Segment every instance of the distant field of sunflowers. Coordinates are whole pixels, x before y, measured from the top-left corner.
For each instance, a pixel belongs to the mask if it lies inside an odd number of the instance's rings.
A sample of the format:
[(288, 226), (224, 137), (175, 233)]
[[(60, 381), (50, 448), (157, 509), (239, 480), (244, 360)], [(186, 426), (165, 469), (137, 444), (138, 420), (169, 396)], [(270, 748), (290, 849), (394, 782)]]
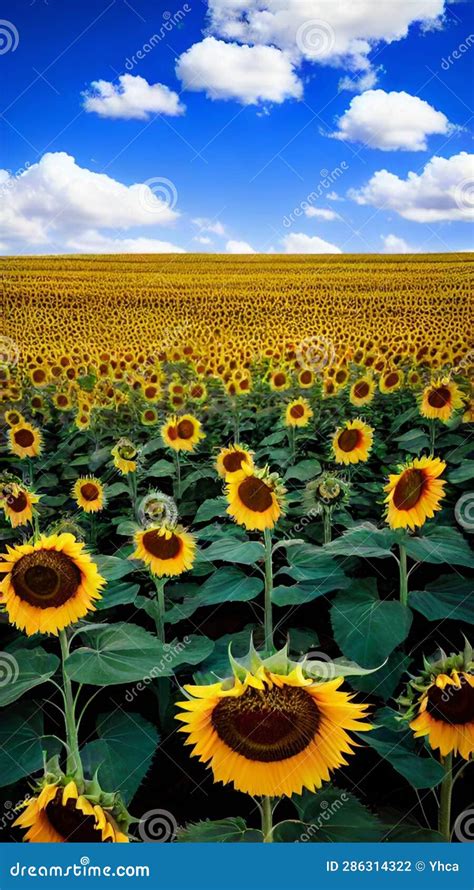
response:
[(473, 839), (469, 793), (474, 745), (474, 662), (468, 634), (473, 621), (474, 444), (474, 361), (471, 256), (458, 254), (399, 257), (162, 256), (2, 258), (0, 509), (0, 831), (3, 840), (87, 842), (172, 841), (183, 842), (460, 841)]

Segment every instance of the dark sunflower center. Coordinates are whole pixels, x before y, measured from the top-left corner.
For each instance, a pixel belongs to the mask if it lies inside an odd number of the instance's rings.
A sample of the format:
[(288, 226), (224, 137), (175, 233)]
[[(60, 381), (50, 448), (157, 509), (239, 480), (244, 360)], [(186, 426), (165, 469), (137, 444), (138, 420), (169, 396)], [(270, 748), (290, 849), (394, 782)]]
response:
[(342, 383), (346, 380), (347, 375), (346, 371), (342, 370), (340, 370), (336, 373), (335, 378), (337, 383)]
[(313, 699), (303, 688), (286, 686), (279, 688), (275, 686), (271, 689), (259, 690), (249, 687), (241, 697), (221, 699), (212, 714), (212, 724), (220, 739), (230, 748), (250, 760), (269, 762), (284, 760), (300, 753), (308, 746), (316, 734), (320, 720), (319, 711)]
[(430, 406), (436, 409), (441, 409), (449, 405), (451, 396), (450, 391), (447, 387), (442, 386), (438, 388), (431, 391), (428, 396), (428, 402)]
[(144, 534), (142, 541), (144, 547), (147, 552), (156, 557), (163, 560), (175, 558), (179, 553), (181, 548), (181, 543), (179, 537), (173, 533), (169, 539), (164, 534), (160, 534), (155, 530), (150, 530)]
[(178, 438), (178, 434), (177, 427), (173, 425), (170, 425), (167, 430), (169, 439), (172, 441), (174, 441)]
[(355, 385), (354, 390), (354, 394), (356, 398), (360, 399), (365, 398), (368, 394), (370, 390), (369, 384), (364, 381)]
[(394, 386), (398, 383), (398, 375), (394, 372), (390, 374), (385, 378), (385, 385), (388, 389)]
[(224, 456), (223, 461), (223, 465), (227, 472), (235, 472), (239, 470), (245, 461), (245, 454), (239, 451), (235, 451), (228, 454)]
[(16, 595), (22, 600), (38, 608), (45, 609), (62, 605), (75, 595), (81, 583), (81, 573), (73, 561), (62, 552), (55, 551), (39, 550), (21, 557), (14, 565), (12, 571), (12, 584)]
[(307, 384), (311, 382), (312, 378), (312, 373), (308, 370), (301, 372), (300, 379), (303, 384)]
[[(102, 834), (100, 829), (95, 828), (95, 817), (83, 814), (80, 810), (76, 809), (75, 800), (69, 799), (64, 807), (62, 803), (62, 789), (58, 789), (55, 797), (46, 807), (45, 811), (49, 822), (58, 834), (67, 842), (102, 842)], [(109, 837), (106, 842), (112, 842)]]
[(345, 429), (340, 435), (338, 441), (338, 445), (341, 450), (347, 453), (352, 451), (360, 444), (361, 434), (360, 430), (356, 429)]
[(178, 434), (181, 439), (189, 439), (193, 437), (194, 431), (194, 425), (191, 421), (187, 420), (181, 420), (178, 424), (177, 428)]
[(16, 497), (12, 496), (8, 499), (8, 508), (14, 512), (21, 513), (28, 505), (28, 501), (26, 495), (23, 491), (21, 491)]
[(68, 404), (68, 400), (66, 396), (62, 395), (58, 395), (57, 398), (57, 404), (59, 407), (63, 407), (67, 405)]
[(247, 478), (239, 484), (238, 493), (243, 505), (254, 512), (262, 513), (269, 509), (273, 504), (272, 493), (268, 486), (261, 480), (253, 476)]
[(20, 429), (15, 434), (15, 441), (20, 447), (25, 448), (30, 447), (34, 442), (34, 434), (30, 430), (26, 429)]
[(275, 375), (274, 380), (274, 384), (277, 386), (283, 386), (285, 382), (286, 379), (284, 374), (280, 373), (279, 373)]
[(151, 421), (154, 420), (155, 416), (154, 412), (151, 410), (147, 410), (145, 413), (145, 418), (147, 421)]
[(304, 416), (304, 408), (303, 406), (298, 404), (299, 405), (295, 405), (290, 409), (290, 413), (293, 418), (298, 419)]
[(156, 394), (156, 387), (152, 386), (148, 386), (145, 390), (145, 396), (148, 398), (154, 398)]
[(428, 698), (427, 711), (433, 719), (454, 725), (463, 725), (474, 721), (474, 689), (465, 678), (461, 677), (461, 683), (460, 687), (450, 685), (442, 689), (433, 685), (428, 692)]
[(83, 484), (81, 488), (81, 492), (82, 496), (86, 501), (91, 502), (97, 499), (99, 493), (99, 489), (94, 483), (88, 482)]
[(396, 508), (400, 510), (410, 510), (418, 503), (423, 493), (425, 485), (425, 477), (422, 470), (411, 468), (404, 471), (396, 485), (393, 495), (393, 503)]

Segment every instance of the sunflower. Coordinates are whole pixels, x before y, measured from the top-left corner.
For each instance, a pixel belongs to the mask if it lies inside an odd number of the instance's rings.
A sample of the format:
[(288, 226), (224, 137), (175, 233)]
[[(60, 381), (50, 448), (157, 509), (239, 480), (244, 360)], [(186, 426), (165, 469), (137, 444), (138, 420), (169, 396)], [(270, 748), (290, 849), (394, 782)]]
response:
[(5, 412), (5, 421), (9, 427), (13, 427), (18, 425), (24, 423), (24, 418), (22, 414), (16, 410), (9, 410)]
[(10, 448), (13, 454), (23, 459), (30, 457), (35, 457), (40, 454), (42, 441), (40, 431), (34, 426), (22, 420), (21, 422), (10, 428), (8, 434)]
[(474, 751), (474, 677), (472, 673), (453, 671), (449, 674), (438, 674), (419, 700), (418, 714), (409, 724), (416, 737), (427, 736), (431, 748), (438, 749), (443, 757), (452, 752), (467, 760)]
[(140, 417), (141, 423), (146, 426), (150, 426), (158, 424), (158, 413), (156, 409), (152, 407), (148, 407), (141, 411)]
[(172, 528), (165, 525), (156, 525), (137, 531), (134, 536), (135, 550), (130, 558), (139, 559), (149, 567), (152, 574), (160, 577), (165, 576), (177, 576), (190, 569), (194, 562), (196, 549), (196, 545), (194, 537), (178, 525)]
[(64, 533), (43, 537), (35, 544), (23, 544), (12, 548), (7, 545), (7, 553), (0, 554), (0, 574), (6, 574), (0, 584), (0, 601), (4, 605), (10, 621), (29, 636), (39, 632), (57, 635), (59, 631), (96, 609), (93, 601), (101, 598), (101, 590), (106, 582), (100, 575), (94, 562), (84, 550), (84, 544), (77, 541), (72, 534)]
[(424, 457), (413, 459), (400, 468), (400, 473), (389, 475), (389, 481), (384, 490), (388, 493), (385, 502), (387, 506), (387, 521), (392, 529), (408, 527), (412, 529), (422, 526), (427, 518), (432, 518), (435, 512), (440, 509), (440, 502), (444, 494), (444, 487), (446, 482), (438, 478), (444, 471), (446, 464), (438, 458)]
[(78, 842), (82, 843), (99, 842), (109, 842), (128, 843), (128, 837), (110, 810), (101, 806), (84, 794), (80, 794), (76, 783), (72, 779), (64, 786), (57, 783), (45, 783), (37, 795), (25, 801), (23, 813), (14, 821), (14, 826), (27, 829), (24, 840), (30, 842)]
[(305, 389), (310, 388), (314, 385), (315, 381), (315, 375), (309, 368), (305, 368), (299, 371), (298, 378), (298, 383), (300, 387)]
[(274, 391), (282, 391), (287, 389), (290, 384), (290, 380), (288, 375), (285, 370), (281, 369), (275, 371), (270, 375), (269, 382), (270, 388)]
[(33, 516), (34, 505), (39, 502), (40, 496), (35, 494), (22, 485), (15, 484), (5, 487), (11, 489), (7, 492), (5, 488), (0, 494), (0, 501), (6, 517), (10, 522), (13, 528), (26, 524), (32, 520)]
[(286, 407), (284, 423), (289, 427), (306, 427), (313, 416), (313, 412), (308, 401), (304, 398), (301, 397), (290, 402)]
[(261, 470), (242, 464), (242, 472), (237, 478), (227, 481), (226, 494), (229, 505), (226, 512), (233, 517), (235, 521), (249, 530), (263, 530), (273, 528), (283, 512), (285, 490), (281, 484), (278, 475), (269, 472), (267, 467)]
[(347, 421), (344, 426), (337, 429), (332, 441), (332, 447), (336, 463), (348, 465), (367, 461), (373, 442), (373, 429), (360, 419), (356, 419), (353, 421)]
[(190, 414), (186, 414), (178, 418), (175, 416), (170, 417), (161, 428), (162, 437), (166, 445), (176, 451), (186, 450), (190, 452), (194, 451), (195, 447), (205, 436), (201, 429), (201, 423), (197, 418)]
[(66, 411), (71, 410), (73, 406), (73, 402), (70, 393), (60, 391), (54, 394), (52, 400), (54, 405), (58, 410), (62, 411)]
[(462, 423), (474, 423), (474, 401), (472, 398), (467, 404), (466, 409), (463, 414), (462, 419)]
[(123, 437), (117, 443), (112, 450), (111, 453), (113, 457), (114, 466), (124, 475), (126, 475), (131, 472), (135, 472), (137, 468), (137, 464), (136, 459), (138, 455), (138, 450), (134, 444), (128, 439)]
[(438, 419), (446, 423), (451, 417), (454, 411), (463, 406), (463, 397), (456, 383), (450, 381), (438, 380), (425, 387), (422, 394), (420, 412), (423, 417), (431, 419)]
[(72, 490), (72, 496), (79, 507), (83, 509), (85, 513), (94, 513), (102, 510), (105, 505), (104, 489), (99, 479), (91, 475), (86, 477), (80, 477), (75, 483)]
[(371, 402), (374, 396), (375, 390), (375, 383), (371, 377), (367, 376), (360, 378), (352, 384), (349, 397), (352, 404), (358, 407), (362, 406)]
[(234, 445), (221, 449), (217, 457), (216, 464), (217, 471), (220, 477), (230, 481), (241, 476), (243, 464), (251, 469), (253, 466), (253, 452), (241, 445)]
[(290, 796), (307, 788), (312, 792), (330, 778), (330, 771), (347, 764), (346, 755), (353, 753), (348, 730), (363, 731), (372, 728), (365, 720), (367, 706), (352, 703), (352, 695), (340, 690), (344, 678), (339, 677), (329, 682), (317, 682), (306, 676), (302, 665), (289, 662), (275, 665), (275, 656), (263, 663), (254, 652), (254, 669), (241, 670), (239, 664), (233, 662), (234, 674), (232, 678), (206, 686), (184, 686), (191, 699), (177, 704), (182, 709), (176, 718), (184, 724), (179, 731), (187, 734), (186, 744), (193, 746), (191, 753), (212, 768), (215, 781), (232, 782), (235, 789), (251, 795)]
[(402, 370), (389, 370), (381, 375), (379, 382), (379, 388), (382, 393), (387, 394), (397, 391), (402, 385), (404, 381), (404, 375)]

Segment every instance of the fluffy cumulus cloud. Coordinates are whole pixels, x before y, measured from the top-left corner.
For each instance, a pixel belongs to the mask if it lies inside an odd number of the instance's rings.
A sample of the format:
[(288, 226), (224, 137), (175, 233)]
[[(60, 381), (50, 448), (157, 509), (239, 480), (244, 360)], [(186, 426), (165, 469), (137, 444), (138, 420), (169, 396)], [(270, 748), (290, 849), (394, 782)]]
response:
[(21, 250), (41, 249), (77, 237), (92, 229), (127, 230), (135, 226), (161, 226), (173, 223), (178, 217), (177, 212), (145, 183), (128, 186), (104, 174), (93, 172), (78, 165), (73, 157), (63, 152), (45, 154), (38, 163), (32, 165), (18, 176), (12, 176), (6, 171), (0, 171), (0, 240)]
[(404, 254), (417, 253), (418, 249), (411, 246), (402, 238), (393, 234), (390, 234), (386, 236), (382, 236), (383, 248), (382, 252), (386, 254)]
[(303, 88), (287, 55), (275, 47), (267, 46), (250, 46), (237, 43), (227, 43), (211, 36), (205, 38), (202, 42), (195, 44), (178, 59), (176, 70), (177, 75), (181, 80), (185, 89), (193, 91), (204, 91), (210, 99), (234, 99), (245, 105), (253, 105), (263, 102), (281, 103), (288, 98), (298, 98), (302, 96)]
[(110, 118), (135, 119), (145, 120), (153, 114), (160, 114), (174, 116), (184, 113), (186, 107), (181, 103), (177, 93), (160, 83), (150, 84), (143, 77), (126, 74), (120, 76), (117, 84), (104, 80), (92, 81), (90, 89), (84, 95), (84, 107), (86, 111), (95, 113), (102, 117)]
[(254, 254), (255, 252), (254, 248), (248, 243), (244, 241), (234, 240), (229, 240), (226, 244), (226, 249), (227, 253), (234, 254)]
[(339, 254), (343, 252), (335, 245), (316, 236), (311, 236), (301, 233), (291, 233), (286, 236), (282, 242), (286, 253), (291, 254)]
[(192, 222), (199, 228), (201, 232), (209, 232), (216, 235), (223, 237), (226, 235), (226, 231), (225, 227), (222, 222), (218, 220), (214, 221), (214, 220), (204, 217), (193, 218)]
[(336, 212), (330, 209), (322, 208), (317, 208), (313, 206), (308, 206), (305, 210), (305, 215), (309, 218), (316, 218), (321, 219), (325, 221), (333, 221), (341, 218)]
[(474, 156), (464, 151), (450, 158), (434, 157), (426, 164), (421, 173), (410, 172), (405, 180), (384, 169), (376, 172), (363, 188), (349, 191), (349, 196), (362, 205), (369, 205), (397, 212), (402, 218), (421, 223), (431, 223), (441, 221), (469, 221), (474, 219), (473, 184), (472, 175)]
[(432, 134), (447, 134), (451, 127), (446, 116), (432, 107), (428, 102), (404, 92), (389, 92), (379, 89), (367, 91), (351, 100), (348, 110), (338, 119), (338, 129), (334, 136), (342, 140), (363, 143), (370, 147), (388, 151), (397, 149), (415, 151), (427, 150), (427, 137)]
[(170, 242), (145, 237), (127, 238), (120, 238), (108, 237), (95, 230), (89, 230), (76, 237), (66, 240), (65, 247), (73, 252), (98, 254), (133, 253), (143, 254), (150, 253), (185, 253), (184, 249)]
[(347, 73), (340, 81), (340, 88), (357, 92), (371, 88), (376, 85), (378, 69), (372, 67), (369, 56), (374, 47), (406, 38), (411, 25), (418, 23), (424, 31), (440, 26), (447, 0), (398, 0), (378, 2), (370, 0), (282, 0), (207, 0), (209, 13), (207, 35), (203, 41), (195, 44), (180, 57), (177, 64), (177, 73), (186, 89), (205, 92), (213, 99), (233, 99), (246, 105), (267, 102), (281, 103), (288, 98), (301, 98), (304, 88), (297, 72), (304, 61), (344, 69)]

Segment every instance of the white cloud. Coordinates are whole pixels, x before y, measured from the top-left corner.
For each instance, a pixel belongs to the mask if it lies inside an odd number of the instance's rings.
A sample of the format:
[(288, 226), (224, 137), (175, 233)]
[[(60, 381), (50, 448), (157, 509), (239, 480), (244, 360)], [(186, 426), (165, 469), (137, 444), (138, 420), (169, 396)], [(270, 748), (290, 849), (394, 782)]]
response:
[(234, 254), (253, 254), (256, 252), (252, 246), (248, 243), (244, 241), (233, 240), (229, 240), (226, 244), (226, 249), (227, 253)]
[(226, 229), (222, 222), (203, 217), (193, 218), (192, 222), (202, 231), (205, 232), (209, 232), (217, 235), (221, 237), (225, 237), (226, 233)]
[(301, 233), (290, 233), (282, 241), (286, 253), (293, 254), (323, 254), (332, 253), (339, 254), (343, 252), (335, 245), (320, 238), (315, 236), (311, 236)]
[(126, 74), (120, 76), (118, 85), (104, 80), (93, 81), (89, 90), (84, 94), (84, 107), (86, 111), (97, 113), (100, 117), (147, 120), (152, 114), (161, 114), (173, 116), (184, 114), (185, 106), (181, 103), (177, 93), (160, 83), (150, 84), (143, 77)]
[(138, 254), (153, 253), (185, 253), (184, 249), (172, 243), (151, 238), (144, 237), (128, 238), (114, 238), (105, 236), (95, 230), (89, 230), (76, 237), (66, 240), (65, 247), (73, 252), (101, 254), (130, 253)]
[(177, 76), (182, 80), (184, 88), (193, 91), (204, 90), (210, 99), (234, 99), (245, 105), (253, 105), (263, 102), (281, 103), (288, 98), (298, 99), (302, 96), (303, 88), (288, 56), (273, 46), (250, 46), (224, 42), (213, 37), (206, 37), (202, 42), (194, 44), (178, 60), (176, 68)]
[(227, 39), (243, 43), (271, 45), (318, 63), (347, 67), (351, 71), (364, 71), (370, 68), (368, 56), (373, 47), (381, 42), (391, 43), (406, 37), (411, 24), (417, 22), (429, 28), (444, 12), (446, 0), (397, 0), (377, 2), (373, 0), (291, 0), (208, 0), (211, 32)]
[(474, 206), (472, 194), (472, 175), (474, 155), (463, 152), (449, 158), (433, 157), (426, 165), (421, 173), (410, 172), (405, 180), (384, 169), (376, 172), (363, 188), (349, 191), (349, 196), (362, 205), (369, 205), (394, 211), (404, 218), (416, 222), (425, 223), (449, 220), (469, 221), (474, 219)]
[(418, 248), (411, 247), (403, 238), (390, 234), (386, 236), (382, 236), (383, 246), (382, 252), (386, 254), (410, 254), (419, 252)]
[(213, 243), (211, 238), (210, 238), (206, 236), (196, 236), (192, 239), (196, 242), (202, 245), (210, 245)]
[(0, 205), (0, 240), (29, 247), (46, 245), (80, 235), (89, 229), (129, 229), (135, 226), (166, 225), (174, 222), (179, 215), (146, 184), (135, 184), (128, 186), (104, 174), (93, 172), (78, 165), (73, 157), (63, 152), (45, 154), (38, 163), (32, 165), (18, 176), (12, 176), (6, 171), (0, 171), (0, 186), (2, 194)]
[(362, 92), (373, 88), (377, 82), (378, 76), (377, 71), (373, 69), (370, 69), (357, 77), (346, 75), (339, 81), (338, 87), (340, 91), (358, 92)]
[(386, 92), (381, 89), (367, 91), (352, 99), (349, 108), (338, 120), (338, 129), (333, 135), (340, 140), (363, 143), (370, 147), (388, 151), (397, 149), (415, 151), (427, 150), (427, 137), (432, 134), (447, 134), (451, 127), (446, 116), (432, 107), (428, 102), (404, 92)]
[(316, 208), (312, 206), (308, 206), (305, 210), (306, 216), (310, 218), (319, 218), (326, 221), (332, 221), (340, 218), (339, 214), (334, 211), (330, 209), (320, 208)]
[(330, 191), (326, 196), (327, 199), (331, 201), (342, 201), (345, 200), (334, 191)]

